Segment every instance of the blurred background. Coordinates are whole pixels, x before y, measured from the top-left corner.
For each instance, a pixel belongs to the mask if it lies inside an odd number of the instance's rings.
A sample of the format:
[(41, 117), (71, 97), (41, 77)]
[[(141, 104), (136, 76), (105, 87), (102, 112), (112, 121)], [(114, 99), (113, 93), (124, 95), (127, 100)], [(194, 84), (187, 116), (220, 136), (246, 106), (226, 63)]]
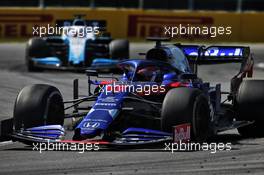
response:
[(75, 14), (86, 14), (86, 19), (90, 20), (102, 20), (106, 22), (107, 26), (107, 30), (111, 33), (114, 38), (127, 38), (133, 41), (142, 40), (148, 36), (160, 36), (164, 31), (164, 25), (176, 26), (182, 24), (194, 26), (215, 26), (232, 27), (232, 35), (223, 35), (213, 38), (206, 36), (195, 35), (181, 36), (174, 38), (183, 41), (227, 42), (264, 42), (263, 22), (264, 14), (264, 0), (179, 0), (0, 0), (0, 40), (11, 39), (26, 39), (32, 36), (32, 26), (40, 26), (55, 25), (60, 22), (66, 20), (71, 20)]
[(264, 0), (213, 0), (215, 1), (209, 0), (150, 0), (0, 0), (0, 7), (106, 7), (127, 8), (131, 8), (154, 9), (170, 9), (175, 10), (173, 9), (186, 10), (214, 10), (237, 11), (264, 11)]

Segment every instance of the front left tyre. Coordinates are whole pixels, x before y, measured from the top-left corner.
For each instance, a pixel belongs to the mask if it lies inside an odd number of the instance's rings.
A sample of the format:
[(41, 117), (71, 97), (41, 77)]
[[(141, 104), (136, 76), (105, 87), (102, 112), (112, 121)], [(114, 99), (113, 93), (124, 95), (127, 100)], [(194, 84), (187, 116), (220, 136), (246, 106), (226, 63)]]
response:
[(19, 130), (34, 127), (54, 124), (59, 125), (63, 125), (64, 119), (64, 108), (62, 95), (56, 87), (44, 84), (36, 84), (34, 85), (26, 86), (21, 90), (16, 99), (14, 110), (14, 124), (15, 130)]
[(27, 68), (29, 72), (32, 72), (41, 71), (42, 69), (35, 66), (32, 60), (32, 58), (43, 58), (47, 56), (50, 52), (50, 50), (48, 46), (47, 45), (46, 41), (41, 38), (31, 38), (26, 45), (25, 58)]

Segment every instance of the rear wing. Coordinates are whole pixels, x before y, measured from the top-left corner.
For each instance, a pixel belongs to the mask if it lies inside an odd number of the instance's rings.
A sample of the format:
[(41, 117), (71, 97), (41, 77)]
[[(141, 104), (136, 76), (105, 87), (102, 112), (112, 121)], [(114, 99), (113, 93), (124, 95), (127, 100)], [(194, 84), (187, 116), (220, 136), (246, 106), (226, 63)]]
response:
[(253, 73), (253, 69), (254, 61), (252, 56), (250, 52), (250, 48), (249, 47), (239, 46), (211, 46), (207, 47), (195, 45), (184, 45), (176, 44), (177, 47), (181, 48), (181, 49), (185, 54), (190, 64), (192, 70), (196, 75), (198, 69), (197, 65), (206, 64), (229, 63), (241, 62), (241, 66), (239, 71), (231, 80), (231, 93), (234, 94), (237, 92), (241, 82), (242, 82), (243, 78), (248, 77), (252, 77)]
[(197, 64), (210, 64), (219, 63), (238, 62), (242, 62), (248, 59), (250, 55), (250, 49), (249, 47), (239, 46), (210, 46), (208, 47), (196, 45), (177, 45), (185, 54), (190, 62), (194, 62)]

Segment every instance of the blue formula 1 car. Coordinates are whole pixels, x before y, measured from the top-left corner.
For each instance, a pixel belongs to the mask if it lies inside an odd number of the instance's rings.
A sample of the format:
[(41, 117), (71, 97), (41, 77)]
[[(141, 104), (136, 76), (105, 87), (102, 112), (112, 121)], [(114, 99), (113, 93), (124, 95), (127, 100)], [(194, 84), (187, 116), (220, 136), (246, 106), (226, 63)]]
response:
[[(161, 40), (157, 40), (156, 46), (148, 51), (144, 60), (129, 60), (120, 62), (119, 67), (124, 73), (118, 77), (112, 77), (100, 75), (94, 70), (87, 70), (88, 80), (88, 96), (80, 98), (78, 94), (78, 80), (74, 80), (74, 98), (70, 101), (64, 101), (58, 89), (52, 86), (43, 84), (30, 85), (22, 89), (16, 99), (13, 118), (1, 122), (2, 140), (10, 139), (26, 143), (51, 141), (58, 142), (63, 142), (64, 131), (63, 126), (64, 118), (79, 118), (73, 126), (73, 135), (71, 139), (75, 141), (84, 141), (97, 138), (110, 145), (131, 145), (154, 144), (181, 139), (187, 139), (196, 142), (204, 142), (211, 136), (221, 131), (237, 128), (240, 134), (246, 136), (263, 136), (264, 110), (262, 109), (264, 102), (264, 81), (252, 79), (253, 61), (248, 47), (232, 46), (213, 46), (207, 47), (195, 45), (161, 44)], [(231, 92), (222, 92), (220, 83), (213, 86), (208, 82), (203, 82), (201, 78), (197, 77), (197, 65), (204, 64), (231, 63), (229, 62), (242, 62), (240, 72), (231, 79)], [(108, 79), (103, 81), (91, 79), (92, 76)], [(226, 94), (228, 99), (221, 101), (221, 94)], [(68, 114), (64, 112), (73, 107), (73, 112)], [(93, 93), (91, 86), (95, 86)]]
[(110, 35), (105, 29), (105, 24), (101, 21), (94, 20), (90, 21), (81, 19), (81, 15), (77, 15), (77, 18), (72, 22), (66, 21), (63, 27), (56, 26), (56, 29), (52, 28), (54, 33), (56, 31), (58, 36), (53, 35), (42, 37), (34, 37), (29, 40), (26, 46), (26, 64), (28, 71), (38, 71), (46, 69), (73, 70), (84, 70), (88, 67), (105, 68), (111, 69), (116, 67), (117, 60), (124, 59), (129, 57), (129, 41), (121, 39), (113, 40)]

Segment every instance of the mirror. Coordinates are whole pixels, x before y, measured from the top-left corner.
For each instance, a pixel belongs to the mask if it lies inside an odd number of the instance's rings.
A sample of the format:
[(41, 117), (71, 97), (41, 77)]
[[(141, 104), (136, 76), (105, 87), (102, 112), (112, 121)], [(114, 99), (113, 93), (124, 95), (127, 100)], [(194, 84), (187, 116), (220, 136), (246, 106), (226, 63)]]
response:
[(163, 79), (163, 81), (170, 80), (171, 80), (177, 79), (177, 74), (175, 72), (171, 72), (171, 73), (164, 74)]

